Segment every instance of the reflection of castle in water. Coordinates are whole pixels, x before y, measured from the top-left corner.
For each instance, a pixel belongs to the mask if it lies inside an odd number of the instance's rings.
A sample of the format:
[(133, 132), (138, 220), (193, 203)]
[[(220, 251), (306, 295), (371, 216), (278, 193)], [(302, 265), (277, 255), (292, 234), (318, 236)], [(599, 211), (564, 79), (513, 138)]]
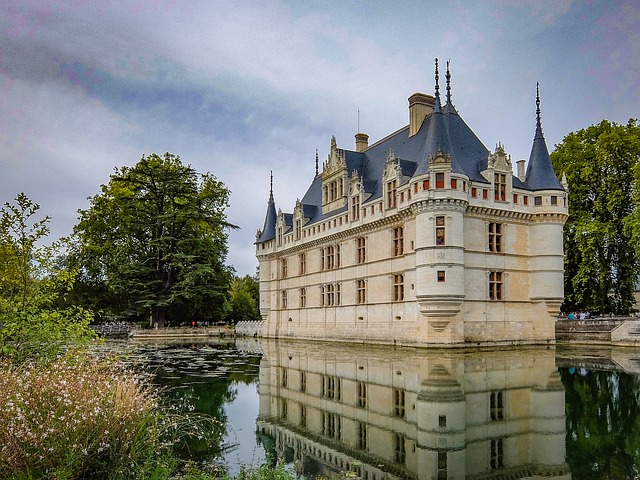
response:
[(257, 423), (258, 432), (265, 446), (287, 462), (295, 461), (299, 473), (310, 474), (352, 470), (365, 480), (389, 478), (434, 479), (493, 478), (571, 478), (565, 455), (564, 391), (555, 363), (553, 350), (527, 350), (476, 354), (450, 351), (400, 350), (372, 347), (263, 341), (264, 354), (260, 369), (260, 411)]

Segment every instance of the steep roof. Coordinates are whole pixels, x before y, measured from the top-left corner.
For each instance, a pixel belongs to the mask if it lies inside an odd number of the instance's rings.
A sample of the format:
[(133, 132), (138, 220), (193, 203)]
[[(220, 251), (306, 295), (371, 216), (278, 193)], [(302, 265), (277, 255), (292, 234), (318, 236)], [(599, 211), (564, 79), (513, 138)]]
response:
[(276, 232), (276, 228), (275, 230), (277, 216), (276, 211), (275, 204), (273, 196), (273, 175), (271, 172), (271, 183), (270, 194), (267, 206), (267, 209), (265, 217), (265, 222), (263, 228), (259, 237), (256, 243), (262, 243), (275, 238)]
[[(349, 176), (355, 174), (361, 179), (364, 190), (369, 196), (365, 198), (365, 202), (380, 200), (383, 194), (382, 179), (389, 152), (398, 160), (401, 174), (408, 179), (428, 172), (429, 158), (439, 152), (448, 154), (451, 159), (453, 172), (466, 175), (471, 182), (490, 183), (480, 173), (487, 168), (490, 152), (462, 118), (451, 101), (450, 76), (448, 62), (446, 75), (447, 81), (446, 106), (441, 106), (436, 62), (436, 81), (434, 110), (423, 121), (418, 131), (411, 137), (409, 125), (391, 134), (360, 152), (344, 150), (344, 156)], [(536, 131), (524, 183), (513, 175), (513, 186), (534, 191), (543, 189), (564, 190), (554, 173), (541, 126), (538, 93), (537, 98), (537, 120)], [(322, 176), (318, 171), (318, 160), (316, 151), (316, 175), (301, 201), (305, 218), (314, 223), (348, 210), (347, 205), (327, 213), (322, 213)], [(264, 227), (259, 243), (275, 237), (275, 209), (271, 195)]]
[(535, 191), (540, 190), (564, 190), (554, 171), (542, 130), (541, 121), (539, 86), (537, 83), (536, 106), (536, 130), (526, 172), (525, 188)]

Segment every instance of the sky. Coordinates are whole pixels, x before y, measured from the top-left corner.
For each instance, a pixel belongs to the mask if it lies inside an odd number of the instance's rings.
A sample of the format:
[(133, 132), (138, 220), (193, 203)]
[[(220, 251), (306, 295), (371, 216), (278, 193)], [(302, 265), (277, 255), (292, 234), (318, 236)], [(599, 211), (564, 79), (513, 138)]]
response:
[(434, 93), (434, 58), (451, 62), (452, 101), (462, 117), (490, 151), (500, 142), (513, 160), (528, 159), (535, 130), (536, 81), (540, 83), (542, 125), (550, 152), (569, 133), (606, 120), (622, 123), (640, 116), (640, 1), (547, 0), (353, 1), (206, 0), (84, 1), (5, 0), (0, 3), (0, 203), (11, 202), (21, 191), (41, 206), (41, 212), (51, 217), (51, 239), (70, 234), (77, 221), (78, 209), (86, 209), (117, 166), (133, 166), (145, 154), (171, 152), (198, 171), (212, 173), (231, 190), (228, 220), (241, 228), (230, 233), (227, 262), (240, 275), (256, 273), (255, 232), (263, 227), (272, 170), (275, 207), (289, 214), (314, 178), (316, 148), (321, 162), (326, 160), (334, 134), (339, 148), (354, 149), (357, 130), (367, 133), (371, 144), (408, 124), (408, 97), (416, 92)]

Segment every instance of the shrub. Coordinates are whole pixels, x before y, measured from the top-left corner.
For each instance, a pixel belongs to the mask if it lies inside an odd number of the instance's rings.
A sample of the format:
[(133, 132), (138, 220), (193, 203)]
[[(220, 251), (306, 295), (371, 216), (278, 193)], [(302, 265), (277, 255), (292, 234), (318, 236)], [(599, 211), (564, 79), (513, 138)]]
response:
[(177, 467), (178, 463), (172, 452), (173, 445), (187, 434), (205, 437), (216, 426), (190, 422), (190, 428), (185, 428), (185, 417), (169, 413), (159, 405), (159, 396), (149, 385), (139, 382), (133, 374), (112, 361), (90, 359), (86, 356), (70, 355), (45, 364), (29, 362), (18, 365), (5, 361), (0, 363), (0, 421), (0, 478), (111, 479), (142, 478), (168, 478)]

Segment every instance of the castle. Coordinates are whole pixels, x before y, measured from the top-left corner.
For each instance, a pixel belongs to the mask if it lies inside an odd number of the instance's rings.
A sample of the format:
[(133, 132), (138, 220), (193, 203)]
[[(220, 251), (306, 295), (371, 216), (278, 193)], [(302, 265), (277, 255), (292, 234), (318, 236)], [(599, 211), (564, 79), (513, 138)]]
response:
[(466, 124), (451, 101), (450, 69), (446, 69), (446, 104), (440, 102), (438, 66), (436, 60), (435, 95), (417, 93), (409, 97), (409, 125), (370, 145), (366, 133), (355, 134), (355, 150), (340, 149), (332, 137), (327, 161), (319, 168), (316, 152), (316, 174), (301, 200), (297, 200), (292, 213), (276, 211), (272, 184), (264, 226), (256, 235), (256, 254), (259, 261), (261, 315), (264, 320), (263, 336), (431, 346), (451, 346), (555, 342), (554, 323), (563, 299), (563, 226), (568, 216), (566, 181), (561, 183), (554, 172), (542, 130), (539, 90), (536, 95), (536, 126), (531, 152), (525, 171), (525, 160), (517, 160), (515, 176), (511, 159), (500, 143), (491, 153)]

